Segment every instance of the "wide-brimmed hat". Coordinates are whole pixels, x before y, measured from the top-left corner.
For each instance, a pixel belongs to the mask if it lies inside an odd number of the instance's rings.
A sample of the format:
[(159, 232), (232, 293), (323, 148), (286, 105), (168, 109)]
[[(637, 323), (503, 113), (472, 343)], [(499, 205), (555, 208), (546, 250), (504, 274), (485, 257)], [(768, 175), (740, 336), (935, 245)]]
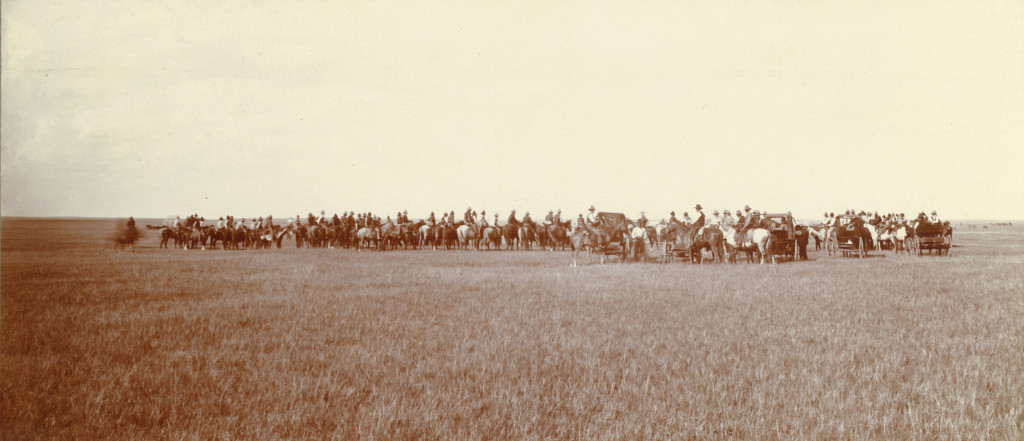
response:
[(730, 210), (726, 210), (725, 209), (724, 214), (731, 214)]
[(560, 213), (563, 211), (560, 209), (558, 209), (557, 212)]
[(700, 204), (696, 204), (694, 208), (697, 210), (702, 210), (702, 206)]
[(676, 214), (673, 210), (670, 214), (670, 215), (674, 216)]
[(595, 206), (593, 205), (591, 205), (589, 209), (589, 211), (593, 211), (596, 210)]
[(751, 207), (749, 205), (745, 205), (744, 210), (749, 211), (751, 210)]
[(714, 209), (713, 214), (719, 214), (721, 213), (717, 210), (715, 210)]
[(937, 215), (937, 213), (934, 209), (931, 213), (931, 215)]

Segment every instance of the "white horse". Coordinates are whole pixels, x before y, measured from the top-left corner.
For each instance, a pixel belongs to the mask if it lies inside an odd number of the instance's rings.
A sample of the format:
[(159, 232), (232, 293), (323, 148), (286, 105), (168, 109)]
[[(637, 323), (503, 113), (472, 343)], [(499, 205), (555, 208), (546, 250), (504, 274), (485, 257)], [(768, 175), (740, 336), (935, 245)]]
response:
[(879, 239), (879, 234), (875, 225), (870, 224), (865, 222), (863, 225), (870, 233), (871, 238), (873, 243), (876, 250), (881, 250)]
[[(422, 225), (419, 229), (420, 241), (421, 247), (426, 245), (432, 238), (432, 225)], [(435, 248), (436, 250), (436, 243)]]
[(470, 226), (465, 224), (458, 227), (457, 230), (458, 239), (460, 244), (460, 248), (468, 250), (471, 243), (479, 251), (479, 243), (477, 239), (477, 232)]
[(729, 232), (725, 234), (726, 244), (731, 247), (730, 256), (730, 260), (734, 260), (736, 251), (744, 251), (748, 253), (748, 258), (755, 251), (760, 252), (762, 265), (768, 260), (775, 264), (774, 256), (770, 248), (771, 234), (767, 229), (757, 228), (746, 231), (743, 237), (739, 237), (739, 233), (732, 229), (728, 229)]

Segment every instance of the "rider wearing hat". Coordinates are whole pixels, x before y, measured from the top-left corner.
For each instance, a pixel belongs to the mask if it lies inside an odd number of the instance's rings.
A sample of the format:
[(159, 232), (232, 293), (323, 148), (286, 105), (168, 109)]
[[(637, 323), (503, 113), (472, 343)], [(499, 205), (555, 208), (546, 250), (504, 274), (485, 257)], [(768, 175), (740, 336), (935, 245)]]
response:
[(588, 210), (588, 213), (585, 219), (585, 227), (590, 233), (595, 235), (598, 239), (600, 248), (606, 246), (605, 234), (596, 228), (602, 224), (601, 219), (597, 216), (595, 207), (592, 204)]
[[(760, 210), (753, 210), (753, 212), (748, 214), (743, 225), (739, 232), (741, 236), (748, 230), (751, 229), (756, 228), (760, 221)], [(745, 209), (749, 209), (749, 205)]]
[(935, 224), (939, 224), (942, 222), (941, 221), (937, 215), (937, 211), (933, 210), (928, 218), (928, 222)]
[(561, 218), (560, 216), (563, 210), (559, 209), (556, 212), (553, 217), (553, 221), (555, 225), (561, 225)]
[(433, 227), (436, 223), (435, 213), (431, 212), (426, 222), (426, 225)]
[(522, 223), (524, 224), (533, 226), (533, 222), (528, 211), (524, 215)]
[(705, 226), (706, 218), (702, 207), (700, 204), (696, 204), (694, 208), (695, 208), (698, 218), (694, 221), (694, 225), (701, 227)]
[(480, 219), (477, 225), (477, 226), (481, 231), (489, 227), (486, 215), (486, 211), (481, 211), (480, 215)]
[(464, 221), (465, 223), (470, 225), (474, 224), (474, 217), (475, 213), (471, 210), (471, 207), (468, 207), (464, 215)]
[(670, 217), (668, 221), (669, 224), (677, 223), (681, 223), (680, 222), (676, 217), (676, 214), (673, 210), (670, 214)]
[(706, 226), (712, 227), (719, 228), (722, 222), (722, 219), (719, 211), (714, 209), (712, 217), (707, 220)]
[(697, 203), (694, 207), (698, 216), (693, 225), (698, 228), (694, 228), (692, 234), (692, 238), (695, 239), (699, 235), (703, 233), (704, 228), (707, 221), (701, 205)]
[(586, 222), (586, 226), (593, 227), (600, 224), (600, 220), (596, 214), (596, 210), (595, 206), (591, 205), (588, 210), (588, 213), (585, 218)]
[(551, 225), (553, 222), (553, 210), (549, 210), (548, 214), (545, 217), (543, 224), (545, 226)]
[(642, 228), (646, 228), (648, 224), (648, 220), (646, 217), (644, 212), (641, 212), (641, 216), (638, 220), (637, 225)]
[(721, 221), (722, 225), (728, 228), (732, 228), (735, 225), (736, 221), (732, 218), (730, 210), (725, 210)]
[(516, 216), (516, 210), (512, 209), (509, 216), (507, 220), (507, 223), (511, 225), (517, 225), (518, 221), (515, 216)]

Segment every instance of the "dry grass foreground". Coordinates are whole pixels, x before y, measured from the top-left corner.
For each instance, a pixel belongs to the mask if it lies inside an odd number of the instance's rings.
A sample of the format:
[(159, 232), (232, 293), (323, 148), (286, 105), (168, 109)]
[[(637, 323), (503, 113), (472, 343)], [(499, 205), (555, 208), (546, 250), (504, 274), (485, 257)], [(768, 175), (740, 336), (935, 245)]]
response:
[(812, 253), (813, 261), (764, 266), (617, 264), (570, 269), (568, 252), (362, 252), (343, 250), (201, 251), (157, 250), (151, 234), (137, 253), (114, 252), (101, 239), (110, 232), (110, 221), (4, 219), (2, 223), (2, 302), (0, 306), (0, 434), (3, 439), (198, 439), (448, 439), (844, 439), (960, 439), (1021, 440), (1024, 427), (1024, 227), (957, 232), (952, 257), (879, 257), (867, 259), (827, 259), (824, 252)]

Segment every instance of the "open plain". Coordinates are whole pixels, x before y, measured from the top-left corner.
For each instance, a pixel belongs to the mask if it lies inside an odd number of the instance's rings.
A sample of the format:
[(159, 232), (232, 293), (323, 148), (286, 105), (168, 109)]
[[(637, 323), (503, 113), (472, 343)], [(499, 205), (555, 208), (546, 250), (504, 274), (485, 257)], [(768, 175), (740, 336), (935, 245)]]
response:
[(284, 249), (245, 251), (157, 249), (158, 236), (148, 230), (135, 252), (114, 250), (107, 238), (114, 230), (115, 220), (4, 218), (2, 224), (0, 307), (0, 439), (195, 439), (448, 439), (684, 439), (1021, 440), (1024, 432), (1024, 227), (957, 228), (950, 257), (896, 255), (873, 251), (870, 258), (828, 258), (824, 251), (811, 251), (811, 261), (772, 265), (606, 264), (569, 268), (569, 252), (356, 251), (341, 249), (297, 249), (286, 239)]

